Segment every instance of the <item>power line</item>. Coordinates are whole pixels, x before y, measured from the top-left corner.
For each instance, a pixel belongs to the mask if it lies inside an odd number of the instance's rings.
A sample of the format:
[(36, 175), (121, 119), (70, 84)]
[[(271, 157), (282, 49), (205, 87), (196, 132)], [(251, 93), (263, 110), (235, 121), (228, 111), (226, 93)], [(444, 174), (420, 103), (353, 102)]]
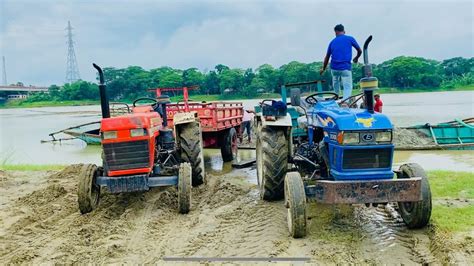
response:
[(68, 50), (67, 63), (66, 78), (66, 82), (68, 83), (72, 83), (78, 80), (80, 80), (80, 76), (79, 72), (78, 65), (74, 49), (74, 45), (72, 37), (72, 29), (70, 21), (68, 21), (68, 27), (66, 28), (67, 32), (67, 38)]

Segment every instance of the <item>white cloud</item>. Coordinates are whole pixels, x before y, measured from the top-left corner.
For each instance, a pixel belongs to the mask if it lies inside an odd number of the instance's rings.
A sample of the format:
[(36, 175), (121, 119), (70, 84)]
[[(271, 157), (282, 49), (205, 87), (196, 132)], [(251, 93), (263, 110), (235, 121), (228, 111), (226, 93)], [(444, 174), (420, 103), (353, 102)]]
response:
[(343, 23), (348, 33), (356, 37), (360, 44), (370, 34), (375, 35), (370, 57), (373, 62), (380, 62), (399, 55), (412, 55), (440, 60), (456, 56), (473, 57), (473, 26), (472, 1), (438, 2), (349, 1), (336, 3), (323, 1), (229, 1), (225, 2), (207, 1), (180, 1), (176, 2), (148, 1), (44, 1), (15, 1), (3, 0), (0, 4), (0, 31), (1, 53), (6, 56), (9, 82), (22, 81), (28, 84), (45, 85), (64, 82), (67, 48), (64, 28), (70, 19), (75, 30), (75, 46), (82, 79), (94, 80), (95, 74), (90, 63), (96, 62), (104, 66), (125, 67), (129, 65), (139, 65), (145, 68), (152, 68), (166, 65), (182, 68), (197, 67), (201, 69), (210, 69), (220, 63), (233, 67), (254, 68), (265, 63), (279, 66), (293, 60), (305, 62), (322, 61), (328, 42), (333, 38), (332, 27), (338, 23)]

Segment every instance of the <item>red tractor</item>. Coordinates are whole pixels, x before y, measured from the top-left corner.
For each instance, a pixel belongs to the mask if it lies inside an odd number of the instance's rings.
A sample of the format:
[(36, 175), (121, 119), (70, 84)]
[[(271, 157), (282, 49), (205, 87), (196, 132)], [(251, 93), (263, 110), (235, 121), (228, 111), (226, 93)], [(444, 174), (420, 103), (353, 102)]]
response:
[[(134, 101), (131, 113), (115, 117), (110, 117), (110, 111), (102, 69), (93, 63), (99, 74), (100, 82), (99, 86), (102, 116), (100, 131), (101, 137), (103, 166), (99, 167), (93, 164), (87, 164), (83, 166), (78, 187), (78, 201), (80, 212), (84, 214), (90, 212), (96, 208), (99, 202), (101, 187), (107, 187), (111, 193), (146, 191), (152, 187), (177, 186), (179, 213), (187, 213), (191, 208), (191, 187), (202, 184), (205, 177), (203, 153), (203, 143), (199, 119), (196, 112), (182, 112), (174, 114), (173, 128), (168, 127), (167, 110), (167, 104), (169, 104), (169, 97), (165, 96), (155, 99), (151, 98), (141, 98)], [(143, 101), (150, 101), (152, 104), (142, 105), (136, 104)]]

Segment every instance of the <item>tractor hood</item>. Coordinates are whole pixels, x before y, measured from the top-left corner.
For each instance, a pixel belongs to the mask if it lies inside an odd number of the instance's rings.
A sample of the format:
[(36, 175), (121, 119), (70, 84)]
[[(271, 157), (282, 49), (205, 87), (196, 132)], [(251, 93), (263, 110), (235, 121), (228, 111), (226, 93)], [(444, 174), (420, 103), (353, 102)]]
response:
[(334, 101), (320, 101), (313, 107), (308, 110), (308, 115), (313, 119), (311, 124), (320, 127), (337, 130), (367, 130), (371, 129), (376, 130), (389, 129), (393, 128), (391, 121), (385, 115), (378, 113), (369, 113), (366, 109), (346, 108), (342, 108)]

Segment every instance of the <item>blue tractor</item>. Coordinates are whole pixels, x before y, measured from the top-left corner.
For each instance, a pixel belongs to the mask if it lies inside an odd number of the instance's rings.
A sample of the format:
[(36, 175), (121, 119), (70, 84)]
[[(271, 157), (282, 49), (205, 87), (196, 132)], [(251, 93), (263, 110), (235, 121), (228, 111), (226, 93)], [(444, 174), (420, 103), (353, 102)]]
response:
[[(361, 96), (357, 95), (340, 102), (337, 94), (333, 92), (320, 92), (307, 96), (303, 107), (299, 90), (294, 88), (302, 84), (288, 84), (282, 87), (282, 101), (264, 101), (261, 105), (261, 112), (256, 115), (257, 133), (257, 143), (256, 152), (258, 181), (261, 198), (265, 200), (276, 200), (283, 199), (288, 210), (287, 220), (290, 233), (295, 238), (304, 237), (306, 233), (306, 204), (310, 201), (332, 204), (363, 204), (375, 206), (378, 204), (397, 203), (399, 212), (408, 228), (421, 228), (428, 224), (431, 214), (431, 193), (427, 177), (423, 169), (417, 164), (403, 164), (396, 170), (392, 169), (394, 146), (392, 142), (392, 124), (387, 116), (374, 111), (373, 95), (378, 86), (378, 79), (372, 76), (372, 71), (367, 51), (372, 35), (364, 42), (364, 76), (360, 81), (360, 86), (363, 91)], [(292, 124), (286, 101), (286, 88), (291, 88), (291, 105), (302, 110), (304, 121), (298, 122), (298, 128), (308, 132), (304, 138), (292, 136), (292, 132), (296, 129)], [(364, 108), (353, 108), (357, 97), (364, 101)]]

